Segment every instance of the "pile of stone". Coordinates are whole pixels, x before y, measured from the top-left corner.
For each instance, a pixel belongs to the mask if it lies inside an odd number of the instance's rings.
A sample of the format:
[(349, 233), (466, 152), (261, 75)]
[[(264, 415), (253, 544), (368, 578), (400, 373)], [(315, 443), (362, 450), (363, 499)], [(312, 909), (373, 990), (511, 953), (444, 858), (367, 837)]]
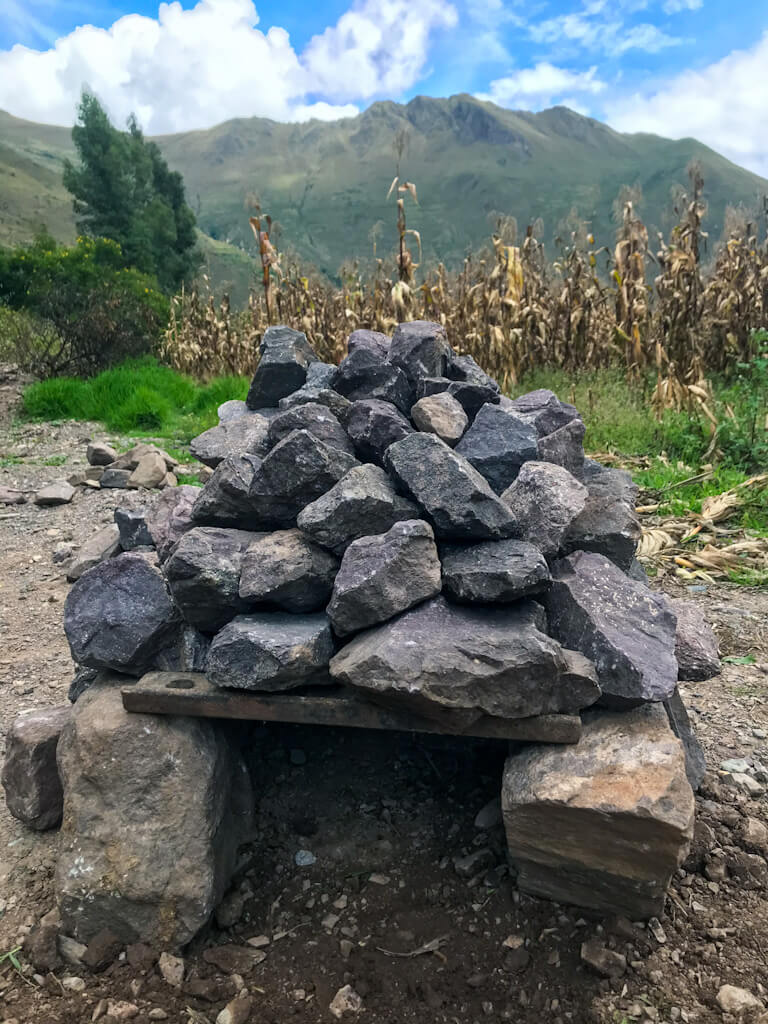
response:
[[(361, 329), (349, 337), (349, 353), (338, 367), (320, 362), (303, 334), (286, 327), (268, 328), (247, 400), (222, 405), (219, 424), (193, 441), (192, 452), (214, 472), (204, 487), (167, 487), (146, 519), (136, 511), (120, 527), (122, 552), (81, 574), (65, 602), (65, 629), (79, 673), (73, 697), (81, 693), (58, 750), (64, 785), (64, 842), (59, 871), (62, 912), (74, 934), (89, 935), (102, 917), (123, 920), (128, 905), (140, 904), (150, 932), (149, 881), (116, 887), (108, 859), (115, 856), (115, 791), (125, 790), (134, 817), (148, 802), (137, 795), (158, 756), (184, 773), (192, 739), (210, 752), (203, 772), (197, 753), (193, 770), (209, 787), (217, 772), (230, 788), (238, 770), (211, 723), (125, 714), (114, 683), (153, 670), (203, 671), (216, 687), (264, 693), (344, 687), (369, 700), (409, 712), (417, 723), (459, 722), (467, 729), (484, 715), (508, 720), (553, 714), (583, 714), (583, 737), (575, 747), (531, 746), (510, 754), (503, 783), (503, 807), (511, 857), (522, 890), (636, 918), (661, 913), (667, 884), (692, 837), (695, 786), (704, 766), (677, 689), (678, 679), (705, 678), (718, 671), (716, 644), (703, 621), (652, 591), (634, 555), (640, 531), (634, 509), (635, 489), (627, 473), (604, 468), (584, 456), (584, 423), (575, 408), (544, 389), (510, 401), (471, 358), (454, 353), (440, 324), (411, 321), (388, 336)], [(210, 864), (226, 810), (198, 799), (207, 838), (191, 848)], [(188, 938), (210, 912), (221, 879), (208, 874), (208, 887), (171, 940)], [(153, 822), (149, 836), (180, 848), (163, 823)], [(163, 898), (183, 883), (184, 871), (172, 871)], [(143, 848), (117, 857), (122, 863), (149, 854)]]
[(68, 480), (71, 485), (98, 488), (162, 489), (177, 486), (176, 472), (179, 463), (165, 451), (153, 444), (139, 443), (121, 454), (105, 442), (92, 442), (87, 445), (86, 456), (89, 467), (81, 474), (76, 474)]

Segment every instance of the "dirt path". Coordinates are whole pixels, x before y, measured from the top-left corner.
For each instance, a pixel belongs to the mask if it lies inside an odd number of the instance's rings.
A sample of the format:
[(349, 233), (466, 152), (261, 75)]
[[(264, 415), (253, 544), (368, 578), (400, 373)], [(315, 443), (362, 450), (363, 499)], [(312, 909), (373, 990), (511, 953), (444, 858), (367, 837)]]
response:
[[(631, 1020), (718, 1022), (724, 1019), (714, 1000), (721, 983), (745, 987), (768, 1003), (768, 867), (743, 838), (746, 815), (768, 822), (765, 799), (750, 800), (716, 782), (716, 768), (727, 757), (754, 757), (768, 765), (768, 594), (724, 585), (696, 592), (668, 581), (663, 588), (696, 601), (717, 629), (725, 656), (755, 655), (753, 665), (726, 664), (718, 680), (685, 686), (685, 695), (714, 773), (702, 792), (695, 850), (673, 884), (661, 942), (647, 931), (519, 895), (506, 873), (502, 830), (480, 831), (473, 826), (476, 813), (497, 793), (505, 746), (457, 740), (274, 726), (255, 731), (262, 771), (258, 817), (260, 830), (227, 907), (234, 926), (213, 928), (188, 955), (188, 980), (182, 994), (169, 987), (154, 970), (119, 961), (98, 977), (84, 975), (84, 991), (65, 989), (53, 978), (30, 988), (7, 963), (0, 966), (0, 1020), (57, 1024), (91, 1021), (101, 999), (125, 1001), (124, 1020), (211, 1023), (240, 983), (200, 959), (202, 946), (267, 934), (266, 959), (242, 979), (254, 997), (253, 1022), (333, 1021), (327, 1008), (337, 989), (350, 982), (363, 999), (362, 1019), (378, 1024), (428, 1021), (625, 1024)], [(64, 702), (73, 669), (60, 623), (67, 584), (52, 555), (60, 545), (79, 544), (110, 519), (117, 503), (142, 501), (140, 495), (117, 491), (79, 491), (72, 504), (46, 510), (29, 505), (0, 509), (0, 757), (8, 724), (22, 710)], [(0, 800), (0, 954), (18, 944), (27, 929), (51, 908), (56, 833), (32, 834), (9, 816)], [(47, 481), (67, 475), (83, 464), (86, 437), (105, 437), (93, 424), (27, 427), (23, 433), (0, 427), (0, 485), (32, 490)], [(617, 982), (600, 979), (579, 961), (581, 942), (597, 936), (626, 954), (631, 966)], [(487, 847), (488, 873), (467, 879), (456, 872), (453, 859)], [(317, 858), (311, 867), (297, 868), (294, 855), (304, 848)], [(438, 952), (393, 956), (413, 952), (439, 938)]]

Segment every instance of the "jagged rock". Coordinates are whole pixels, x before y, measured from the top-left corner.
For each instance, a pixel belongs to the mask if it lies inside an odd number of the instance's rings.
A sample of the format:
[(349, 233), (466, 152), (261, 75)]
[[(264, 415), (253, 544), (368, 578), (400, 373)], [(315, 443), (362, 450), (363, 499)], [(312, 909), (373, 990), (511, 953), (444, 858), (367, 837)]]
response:
[(325, 443), (354, 456), (354, 447), (347, 432), (336, 417), (327, 406), (314, 403), (307, 403), (287, 410), (281, 411), (269, 422), (268, 447), (273, 447), (295, 430), (305, 430)]
[(76, 665), (76, 670), (69, 687), (67, 696), (70, 703), (75, 703), (79, 698), (96, 680), (99, 674), (99, 670), (97, 669)]
[(566, 553), (580, 550), (594, 552), (605, 556), (624, 571), (629, 570), (635, 558), (635, 553), (641, 534), (641, 526), (633, 506), (622, 500), (607, 496), (594, 495), (589, 493), (582, 511), (573, 519), (564, 537), (562, 547)]
[(441, 588), (441, 569), (432, 529), (427, 523), (420, 520), (408, 520), (397, 523), (385, 534), (364, 537), (355, 541), (347, 548), (334, 584), (328, 612), (334, 631), (341, 637), (383, 621), (439, 593)]
[(315, 386), (305, 385), (305, 386), (280, 400), (279, 405), (280, 412), (309, 403), (324, 405), (332, 411), (342, 425), (346, 426), (352, 403), (342, 395), (328, 386)]
[(260, 511), (251, 501), (250, 490), (253, 480), (260, 468), (262, 460), (254, 455), (245, 454), (228, 456), (220, 463), (202, 489), (195, 489), (196, 498), (190, 512), (191, 521), (187, 529), (197, 524), (203, 524), (252, 529), (260, 529), (264, 521)]
[[(445, 375), (452, 380), (477, 385), (488, 389), (498, 396), (500, 392), (498, 383), (484, 371), (470, 355), (461, 356), (451, 353), (447, 370)], [(487, 400), (494, 402), (492, 398)]]
[(116, 468), (113, 466), (108, 466), (104, 471), (98, 482), (101, 488), (123, 489), (128, 487), (128, 481), (130, 480), (133, 470), (125, 468)]
[(380, 332), (366, 329), (357, 329), (350, 334), (347, 341), (347, 350), (349, 354), (358, 349), (365, 349), (379, 356), (382, 360), (386, 359), (390, 348), (391, 340), (389, 336)]
[(610, 498), (627, 503), (634, 508), (639, 489), (629, 472), (621, 469), (605, 467), (591, 459), (585, 459), (582, 474), (582, 480), (592, 497), (601, 498)]
[(603, 695), (603, 703), (625, 707), (648, 701), (664, 701), (673, 694), (677, 680), (677, 663), (674, 655), (676, 618), (666, 599), (631, 580), (603, 555), (586, 552), (578, 552), (559, 561), (553, 569), (553, 584), (545, 598), (551, 634), (564, 645), (578, 650), (595, 663)]
[(144, 507), (135, 509), (119, 507), (114, 511), (114, 521), (118, 529), (120, 545), (123, 551), (129, 551), (139, 547), (152, 547), (154, 543), (147, 524), (147, 511)]
[(569, 527), (584, 508), (588, 497), (588, 490), (563, 467), (551, 463), (531, 461), (523, 465), (514, 483), (502, 493), (502, 499), (510, 509), (515, 520), (518, 536), (537, 545), (542, 553), (547, 556), (555, 555), (560, 550)]
[(67, 570), (67, 580), (72, 581), (77, 580), (86, 572), (102, 562), (114, 557), (121, 551), (120, 531), (116, 523), (112, 523), (93, 534), (80, 548)]
[(243, 416), (250, 412), (245, 402), (241, 400), (233, 400), (224, 401), (217, 409), (217, 413), (220, 424), (230, 422)]
[(230, 882), (239, 845), (251, 836), (252, 798), (249, 777), (224, 724), (198, 718), (128, 713), (123, 709), (119, 684), (93, 686), (77, 703), (59, 742), (59, 765), (64, 791), (64, 809), (56, 885), (63, 932), (86, 944), (106, 927), (125, 943), (139, 939), (159, 949), (175, 949), (187, 943), (205, 925)]
[(88, 444), (86, 451), (86, 457), (87, 461), (90, 466), (107, 466), (114, 462), (118, 457), (118, 452), (111, 446), (103, 442), (92, 442)]
[(675, 653), (678, 664), (678, 680), (701, 681), (709, 679), (719, 674), (721, 670), (717, 638), (698, 607), (690, 602), (669, 599), (677, 621)]
[(126, 485), (131, 488), (137, 488), (153, 489), (162, 485), (168, 473), (165, 460), (161, 454), (157, 453), (149, 453), (141, 458), (129, 477)]
[(508, 758), (503, 778), (502, 803), (510, 857), (518, 872), (517, 885), (524, 892), (637, 920), (662, 914), (666, 889), (672, 875), (686, 855), (693, 834), (694, 798), (686, 777), (682, 745), (672, 733), (662, 707), (650, 706), (626, 712), (588, 711), (582, 716), (584, 728), (577, 746), (531, 746)]
[(547, 590), (551, 579), (547, 564), (540, 550), (530, 543), (509, 539), (498, 541), (489, 541), (467, 546), (447, 546), (441, 550), (443, 590), (450, 598), (461, 603), (507, 603)]
[(331, 388), (336, 376), (337, 366), (334, 364), (316, 361), (309, 364), (305, 385), (306, 387)]
[(75, 488), (65, 480), (59, 480), (49, 484), (37, 491), (34, 497), (34, 503), (39, 506), (45, 507), (50, 506), (55, 506), (71, 502), (75, 493)]
[(227, 420), (195, 437), (190, 444), (190, 453), (202, 463), (214, 469), (228, 456), (248, 454), (259, 456), (265, 455), (269, 449), (267, 438), (270, 420), (254, 411), (249, 414)]
[(192, 508), (202, 492), (199, 488), (189, 485), (182, 485), (164, 490), (157, 500), (147, 516), (147, 527), (157, 550), (158, 556), (161, 562), (165, 560), (181, 536), (194, 525), (192, 521)]
[(149, 454), (158, 454), (164, 459), (168, 472), (177, 469), (178, 462), (162, 449), (155, 445), (150, 443), (141, 442), (118, 456), (116, 460), (110, 465), (109, 469), (134, 471), (142, 459)]
[(424, 378), (445, 376), (453, 353), (448, 343), (445, 328), (440, 324), (427, 321), (411, 321), (397, 325), (394, 332), (387, 357), (389, 361), (403, 370), (414, 389), (418, 381)]
[(397, 522), (419, 517), (419, 510), (414, 503), (398, 494), (387, 474), (377, 466), (366, 464), (352, 469), (333, 487), (318, 499), (305, 507), (298, 517), (298, 526), (315, 540), (338, 555), (342, 554), (351, 542), (361, 537), (385, 532)]
[(493, 387), (489, 385), (472, 381), (457, 381), (444, 377), (423, 378), (418, 382), (416, 393), (418, 400), (439, 394), (446, 393), (459, 402), (471, 422), (482, 407), (486, 404), (498, 404), (500, 400), (498, 386)]
[(561, 402), (553, 392), (547, 389), (540, 389), (527, 393), (511, 401), (508, 407), (520, 418), (525, 420), (535, 426), (538, 436), (543, 437), (551, 434), (572, 421), (580, 418), (579, 413), (575, 406)]
[(689, 717), (679, 689), (676, 688), (672, 696), (663, 702), (671, 728), (682, 744), (684, 748), (687, 778), (694, 792), (697, 792), (706, 772), (706, 759), (702, 748)]
[(434, 435), (417, 432), (390, 446), (386, 455), (387, 467), (397, 481), (425, 511), (432, 521), (437, 536), (446, 539), (495, 539), (512, 535), (514, 531), (514, 521), (508, 509), (494, 493), (485, 478), (463, 457)]
[(582, 475), (585, 458), (584, 454), (583, 443), (585, 432), (585, 425), (581, 419), (574, 419), (563, 426), (549, 434), (538, 438), (538, 459), (545, 462), (549, 462), (562, 466), (578, 478)]
[(23, 947), (25, 957), (38, 973), (46, 973), (55, 971), (63, 966), (63, 961), (58, 949), (60, 918), (57, 909), (53, 909), (44, 915), (40, 920), (24, 938)]
[(4, 787), (7, 807), (11, 815), (33, 829), (42, 831), (57, 826), (61, 819), (62, 809), (62, 790), (56, 762), (56, 750), (60, 735), (71, 714), (71, 705), (63, 706), (25, 713), (17, 717), (11, 724), (6, 736), (6, 751), (1, 780)]
[(245, 552), (255, 535), (247, 531), (212, 527), (196, 527), (182, 537), (165, 565), (165, 573), (173, 599), (187, 623), (209, 633), (215, 632), (237, 615), (247, 610), (248, 604), (239, 597), (240, 574)]
[(298, 529), (293, 529), (260, 535), (252, 539), (243, 557), (239, 589), (240, 597), (249, 602), (273, 604), (288, 611), (306, 612), (315, 610), (327, 604), (339, 564), (336, 558)]
[(273, 326), (266, 329), (260, 344), (261, 357), (246, 399), (247, 408), (255, 410), (265, 407), (276, 407), (280, 399), (294, 392), (305, 383), (310, 363), (318, 361), (317, 357), (303, 333), (285, 326)]
[(597, 940), (590, 940), (581, 944), (580, 959), (604, 977), (615, 978), (621, 977), (627, 971), (627, 958), (622, 954), (607, 948)]
[(439, 596), (355, 637), (331, 660), (330, 673), (336, 680), (358, 688), (373, 698), (408, 708), (416, 713), (438, 718), (444, 709), (466, 709), (468, 725), (483, 713), (510, 718), (526, 717), (544, 713), (574, 711), (594, 703), (600, 693), (593, 671), (586, 659), (565, 651), (542, 631), (545, 624), (542, 608), (527, 599), (508, 607), (473, 608), (452, 606)]
[(458, 443), (467, 428), (469, 420), (461, 404), (446, 391), (421, 398), (411, 409), (411, 418), (419, 430), (436, 434), (442, 440), (451, 447)]
[(210, 681), (216, 686), (271, 692), (288, 690), (301, 686), (328, 682), (327, 667), (334, 650), (329, 620), (323, 613), (301, 615), (279, 612), (265, 612), (237, 617), (220, 631), (213, 640), (206, 663), (206, 673)]
[(74, 661), (91, 668), (105, 668), (138, 676), (148, 667), (155, 650), (163, 646), (177, 625), (177, 615), (161, 573), (139, 553), (124, 553), (93, 568), (73, 584), (66, 599), (64, 611), (64, 628)]
[(349, 400), (376, 399), (392, 403), (405, 414), (409, 412), (412, 402), (412, 389), (407, 376), (399, 367), (381, 359), (379, 355), (365, 348), (358, 348), (345, 358), (339, 365), (333, 388)]
[(353, 402), (347, 423), (347, 430), (361, 459), (380, 464), (388, 447), (414, 431), (408, 419), (392, 403), (374, 399), (364, 399)]
[(456, 447), (456, 451), (465, 457), (488, 481), (495, 492), (499, 495), (514, 482), (522, 466), (526, 461), (537, 458), (537, 439), (534, 427), (496, 405), (486, 404), (478, 412), (473, 422)]
[(152, 668), (160, 671), (187, 672), (203, 672), (211, 639), (195, 627), (188, 625), (182, 625), (179, 629), (169, 645), (158, 652), (152, 662)]
[(649, 586), (649, 578), (647, 572), (637, 558), (634, 558), (630, 566), (626, 571), (629, 578), (646, 586)]

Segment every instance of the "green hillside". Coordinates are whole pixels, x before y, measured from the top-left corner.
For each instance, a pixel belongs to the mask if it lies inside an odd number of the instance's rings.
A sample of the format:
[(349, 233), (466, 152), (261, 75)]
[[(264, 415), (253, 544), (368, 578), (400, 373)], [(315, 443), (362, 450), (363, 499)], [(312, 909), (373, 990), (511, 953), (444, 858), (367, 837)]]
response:
[[(625, 135), (560, 106), (540, 113), (513, 112), (462, 94), (448, 99), (417, 97), (405, 105), (380, 101), (357, 117), (338, 121), (283, 124), (261, 118), (231, 120), (210, 129), (156, 138), (172, 168), (183, 172), (190, 204), (197, 211), (200, 228), (219, 244), (207, 247), (215, 280), (243, 283), (244, 249), (254, 252), (246, 199), (258, 195), (262, 209), (280, 223), (280, 246), (290, 248), (331, 276), (346, 259), (371, 257), (370, 230), (381, 221), (377, 251), (385, 254), (395, 247), (395, 200), (384, 200), (396, 169), (392, 143), (400, 130), (408, 131), (408, 144), (400, 170), (418, 186), (419, 206), (408, 209), (408, 226), (420, 230), (426, 262), (440, 259), (456, 267), (466, 250), (487, 242), (494, 211), (515, 216), (521, 225), (541, 216), (550, 244), (572, 209), (589, 222), (599, 242), (613, 241), (612, 204), (622, 184), (640, 184), (644, 196), (641, 213), (652, 232), (668, 227), (671, 189), (687, 181), (686, 166), (694, 158), (703, 166), (709, 212), (706, 226), (713, 240), (720, 236), (726, 204), (754, 207), (759, 196), (768, 192), (768, 181), (735, 165), (693, 139), (672, 141), (649, 135)], [(21, 121), (0, 112), (0, 240), (24, 240), (42, 221), (62, 239), (74, 232), (68, 197), (59, 183), (60, 160), (72, 150), (68, 130)]]

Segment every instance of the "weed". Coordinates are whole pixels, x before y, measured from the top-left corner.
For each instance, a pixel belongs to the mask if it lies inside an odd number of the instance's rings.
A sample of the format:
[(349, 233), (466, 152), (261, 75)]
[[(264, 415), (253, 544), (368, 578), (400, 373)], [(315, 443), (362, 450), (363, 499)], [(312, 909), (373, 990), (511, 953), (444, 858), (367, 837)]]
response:
[(65, 464), (67, 460), (67, 456), (63, 455), (54, 455), (42, 460), (42, 465), (49, 466), (60, 466)]

